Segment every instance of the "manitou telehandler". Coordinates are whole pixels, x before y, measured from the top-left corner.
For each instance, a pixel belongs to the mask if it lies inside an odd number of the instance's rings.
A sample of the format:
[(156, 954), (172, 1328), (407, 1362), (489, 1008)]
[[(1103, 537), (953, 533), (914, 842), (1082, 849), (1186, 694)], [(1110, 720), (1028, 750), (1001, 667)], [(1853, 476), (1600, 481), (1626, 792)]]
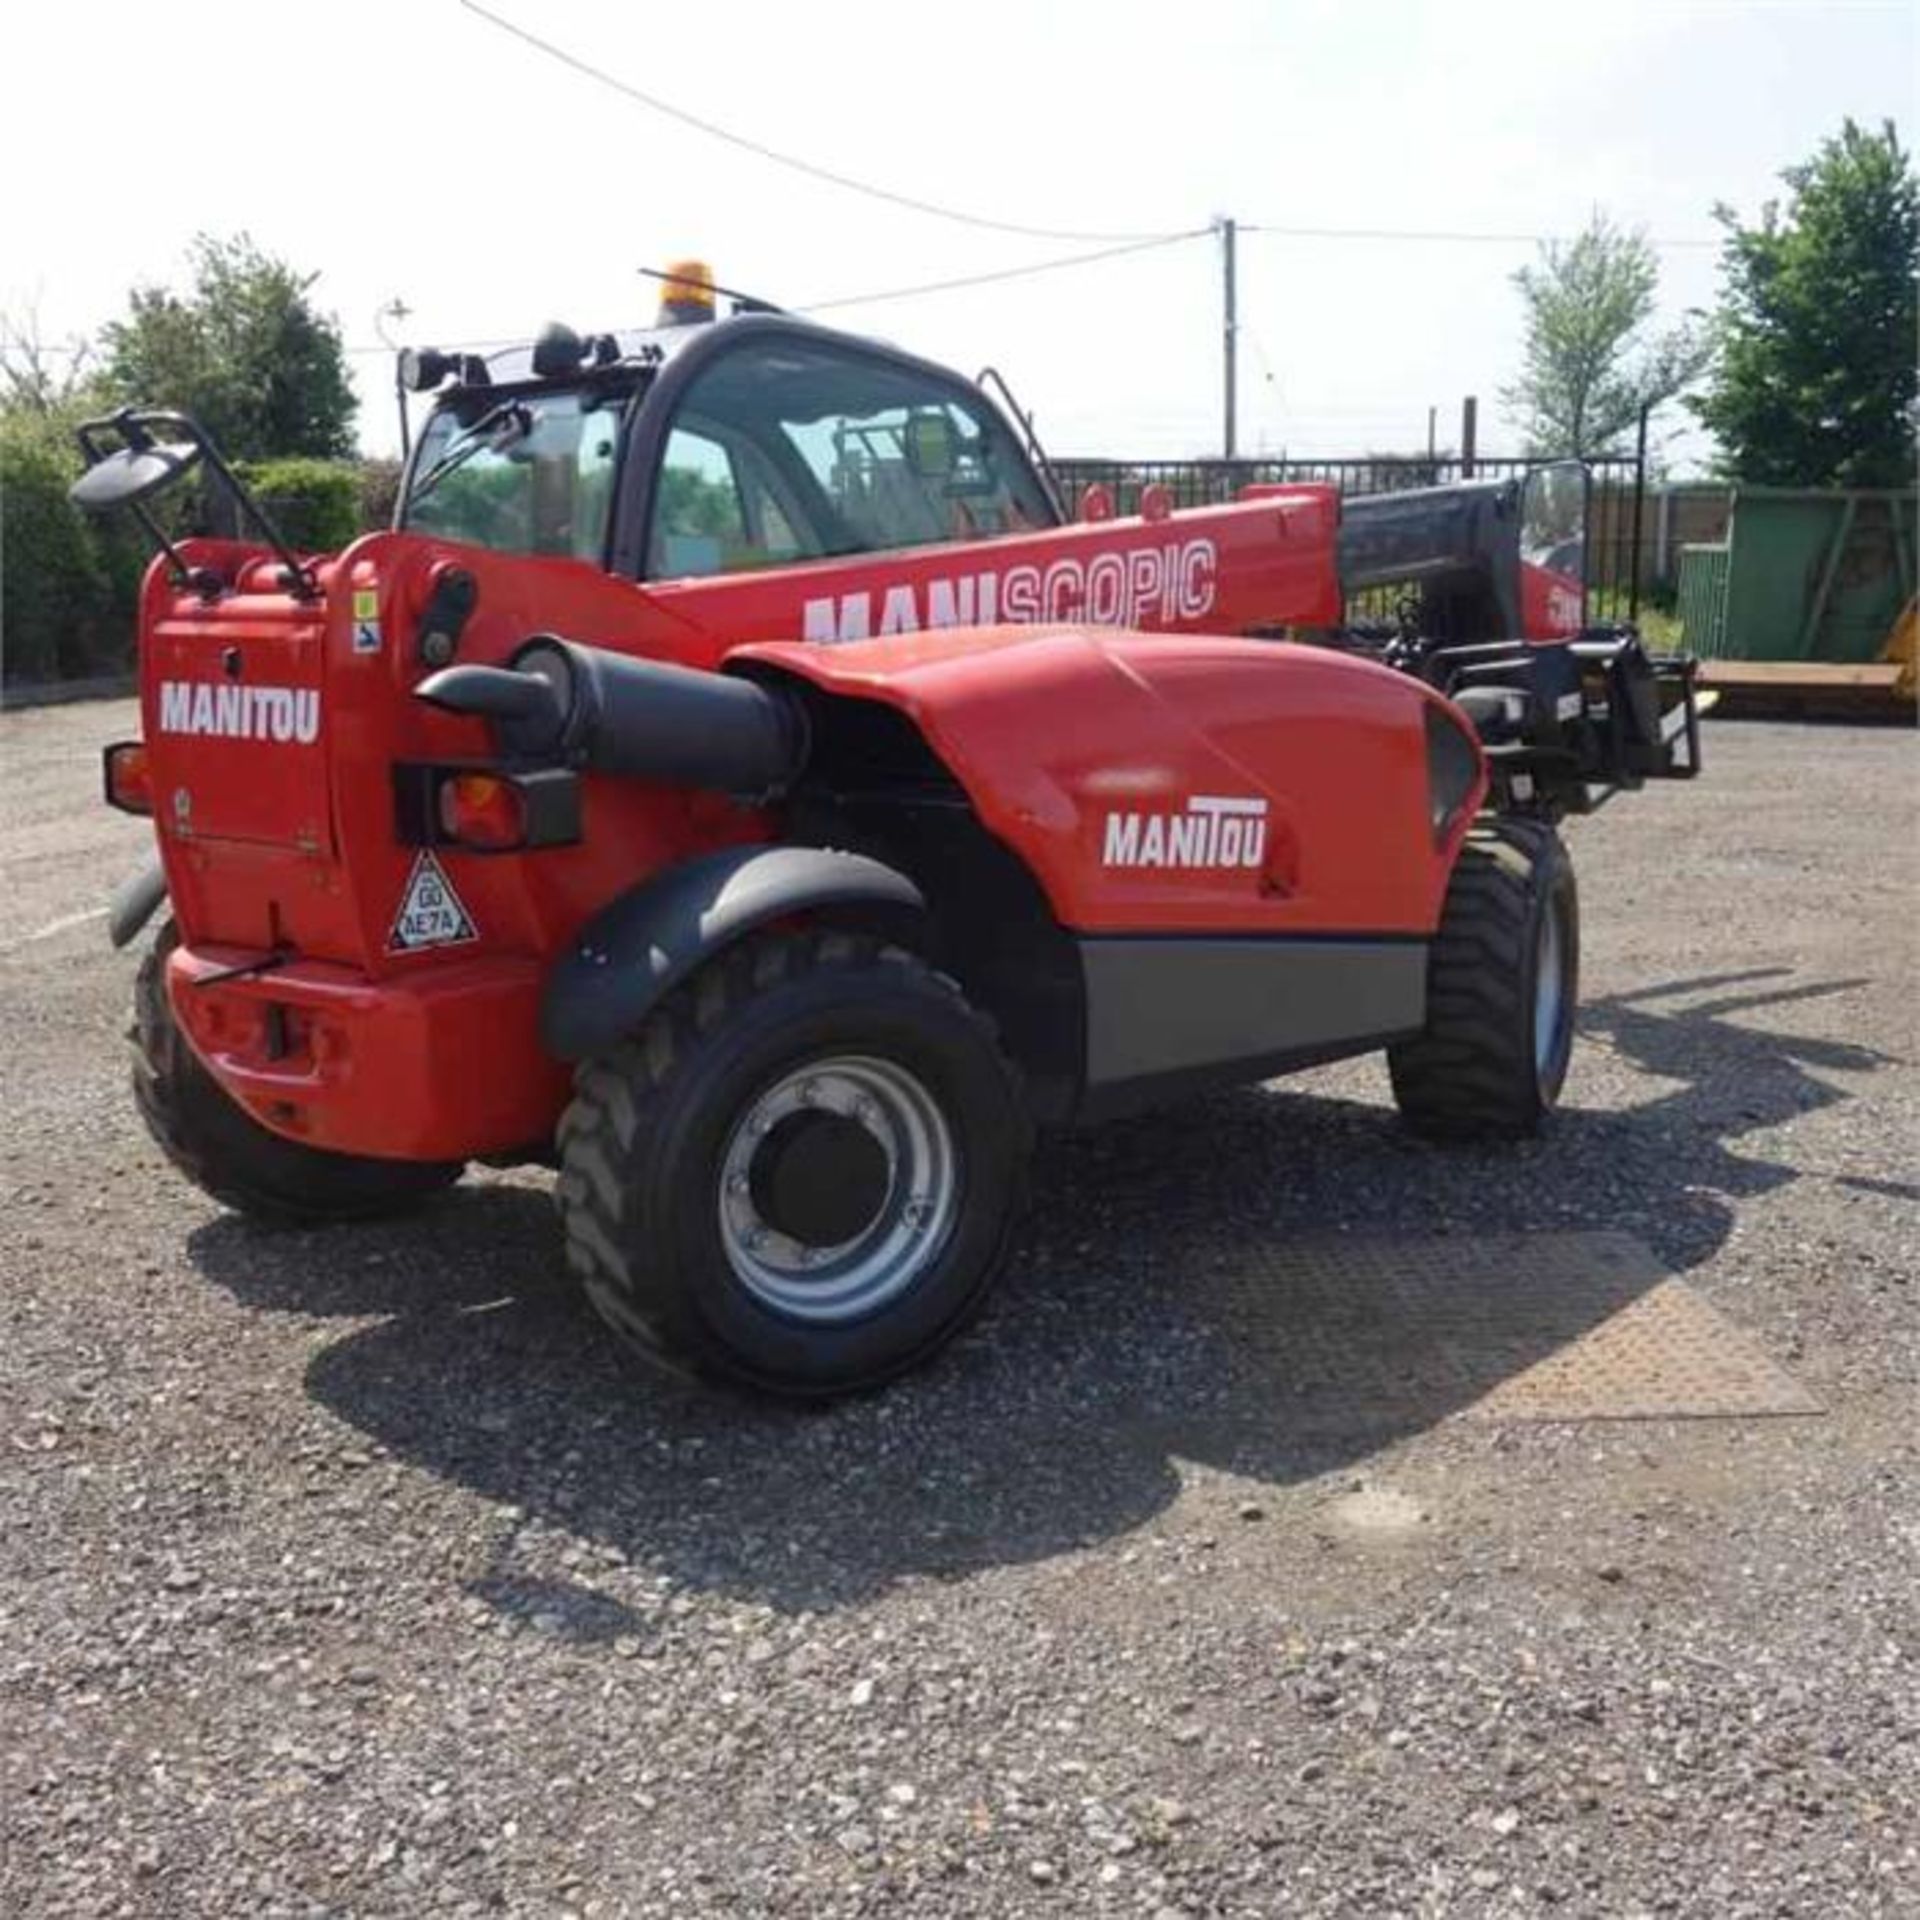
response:
[[(329, 1222), (432, 1195), (473, 1163), (552, 1162), (570, 1265), (619, 1337), (669, 1364), (786, 1394), (820, 1396), (877, 1383), (936, 1351), (972, 1315), (1005, 1256), (1032, 1132), (1383, 1047), (1406, 1120), (1431, 1137), (1526, 1135), (1553, 1108), (1569, 1059), (1577, 982), (1577, 895), (1555, 822), (1617, 790), (1699, 767), (1691, 663), (1650, 659), (1632, 633), (1583, 631), (1578, 472), (1343, 502), (1328, 486), (1250, 486), (1231, 504), (1173, 513), (1153, 490), (1123, 519), (1094, 490), (1069, 522), (1033, 443), (975, 384), (903, 352), (760, 308), (717, 319), (706, 275), (689, 274), (655, 330), (584, 338), (561, 326), (492, 357), (409, 351), (402, 378), (431, 399), (392, 527), (327, 558), (293, 551), (191, 419), (134, 409), (84, 427), (83, 504), (133, 507), (161, 546), (139, 608), (142, 739), (106, 750), (108, 801), (154, 819), (159, 859), (120, 891), (110, 924), (120, 945), (167, 904), (136, 988), (135, 1096), (157, 1141), (214, 1198), (249, 1215)], [(258, 537), (173, 539), (148, 498), (199, 466)], [(1390, 631), (1346, 626), (1348, 595), (1390, 581), (1408, 588)]]

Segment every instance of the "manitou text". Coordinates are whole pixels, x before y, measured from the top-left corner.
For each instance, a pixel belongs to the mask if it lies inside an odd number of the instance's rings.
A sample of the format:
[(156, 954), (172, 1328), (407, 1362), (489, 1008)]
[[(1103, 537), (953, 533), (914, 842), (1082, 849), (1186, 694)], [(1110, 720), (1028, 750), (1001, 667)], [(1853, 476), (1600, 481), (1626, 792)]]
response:
[(1265, 851), (1267, 801), (1258, 797), (1192, 796), (1181, 811), (1116, 811), (1106, 814), (1102, 863), (1109, 867), (1183, 869), (1189, 870), (1258, 868)]
[(213, 736), (262, 741), (313, 743), (319, 732), (319, 690), (163, 680), (159, 687), (159, 730), (166, 733)]

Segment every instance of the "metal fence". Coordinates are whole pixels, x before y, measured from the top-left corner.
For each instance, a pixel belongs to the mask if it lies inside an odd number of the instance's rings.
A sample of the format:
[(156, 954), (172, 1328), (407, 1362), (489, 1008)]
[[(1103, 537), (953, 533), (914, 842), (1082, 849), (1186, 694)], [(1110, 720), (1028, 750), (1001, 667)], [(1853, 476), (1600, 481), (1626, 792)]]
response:
[[(1227, 504), (1247, 485), (1318, 483), (1333, 485), (1349, 496), (1443, 485), (1466, 479), (1520, 478), (1543, 462), (1526, 458), (1434, 456), (1411, 455), (1289, 460), (1120, 460), (1100, 458), (1054, 458), (1049, 464), (1070, 512), (1086, 486), (1099, 484), (1111, 494), (1116, 514), (1136, 513), (1143, 488), (1156, 484), (1165, 488), (1176, 508)], [(1589, 620), (1634, 619), (1639, 611), (1642, 467), (1632, 455), (1591, 459), (1586, 548)], [(1382, 610), (1375, 593), (1353, 610), (1357, 617), (1373, 617)]]

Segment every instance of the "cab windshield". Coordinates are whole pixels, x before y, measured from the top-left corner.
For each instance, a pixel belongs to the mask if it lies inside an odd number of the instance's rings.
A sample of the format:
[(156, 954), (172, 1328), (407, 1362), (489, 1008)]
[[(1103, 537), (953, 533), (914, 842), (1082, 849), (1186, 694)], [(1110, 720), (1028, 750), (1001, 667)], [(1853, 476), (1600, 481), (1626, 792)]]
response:
[[(569, 556), (598, 564), (604, 559), (625, 410), (635, 402), (633, 386), (588, 388), (522, 390), (518, 397), (531, 421), (527, 432), (493, 435), (485, 432), (485, 416), (502, 405), (501, 390), (483, 388), (451, 397), (436, 410), (425, 429), (410, 471), (425, 477), (452, 452), (464, 455), (418, 496), (403, 503), (401, 527), (507, 552)], [(477, 425), (483, 428), (478, 444), (463, 449), (461, 439)]]

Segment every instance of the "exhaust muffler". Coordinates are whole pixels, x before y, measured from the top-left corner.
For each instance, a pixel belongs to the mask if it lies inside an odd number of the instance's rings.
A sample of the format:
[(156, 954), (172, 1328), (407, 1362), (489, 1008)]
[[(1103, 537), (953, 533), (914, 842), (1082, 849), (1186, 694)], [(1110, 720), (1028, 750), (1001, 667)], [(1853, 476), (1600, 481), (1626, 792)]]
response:
[(689, 669), (540, 634), (519, 648), (505, 668), (466, 665), (444, 668), (419, 684), (416, 696), (443, 710), (488, 718), (503, 755), (747, 796), (761, 795), (788, 787), (806, 763), (810, 741), (806, 713), (795, 695), (735, 675)]

